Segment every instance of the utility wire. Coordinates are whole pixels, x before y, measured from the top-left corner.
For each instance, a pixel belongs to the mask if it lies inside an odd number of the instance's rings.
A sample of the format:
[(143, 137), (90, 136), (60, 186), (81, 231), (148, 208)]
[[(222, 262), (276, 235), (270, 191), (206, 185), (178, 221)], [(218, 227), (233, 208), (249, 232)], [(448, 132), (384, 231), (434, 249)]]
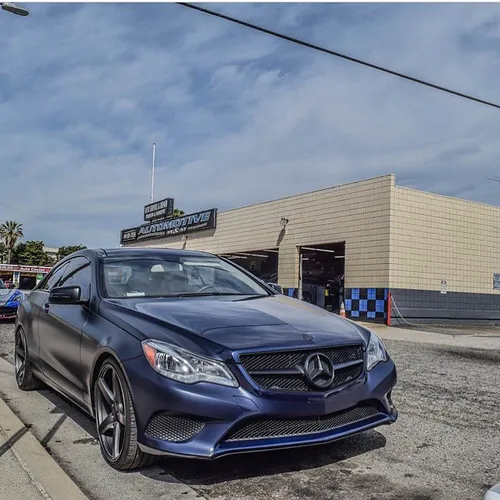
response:
[(484, 100), (441, 86), (379, 66), (357, 58), (307, 42), (303, 40), (241, 20), (191, 3), (176, 2), (178, 5), (204, 13), (269, 35), (333, 56), (358, 64), (419, 84), (481, 104), (500, 109), (500, 105), (489, 101)]
[(500, 179), (499, 177), (495, 177), (491, 178), (492, 177), (486, 177), (487, 180), (493, 181), (499, 183), (500, 183)]

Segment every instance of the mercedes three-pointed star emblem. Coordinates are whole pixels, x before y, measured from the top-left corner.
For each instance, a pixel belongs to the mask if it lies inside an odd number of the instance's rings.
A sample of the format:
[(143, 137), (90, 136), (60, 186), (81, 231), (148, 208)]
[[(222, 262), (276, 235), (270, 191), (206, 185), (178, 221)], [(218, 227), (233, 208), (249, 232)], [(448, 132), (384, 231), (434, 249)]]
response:
[(326, 389), (331, 386), (335, 375), (333, 364), (331, 360), (326, 355), (319, 353), (314, 353), (307, 357), (304, 364), (304, 373), (307, 380), (312, 387), (319, 389)]

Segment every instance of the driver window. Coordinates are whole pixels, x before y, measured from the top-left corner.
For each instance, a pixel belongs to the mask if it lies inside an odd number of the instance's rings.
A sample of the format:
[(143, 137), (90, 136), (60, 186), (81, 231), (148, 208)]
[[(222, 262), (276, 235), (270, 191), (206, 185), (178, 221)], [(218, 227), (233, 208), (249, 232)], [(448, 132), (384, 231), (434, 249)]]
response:
[(81, 290), (81, 296), (84, 300), (89, 298), (89, 291), (91, 279), (91, 266), (89, 261), (85, 258), (81, 257), (76, 258), (71, 260), (64, 277), (60, 282), (58, 286), (79, 286)]
[(68, 265), (67, 261), (66, 263), (50, 272), (47, 276), (41, 283), (39, 289), (45, 291), (49, 291), (53, 288), (58, 285), (59, 282), (63, 276), (66, 269)]

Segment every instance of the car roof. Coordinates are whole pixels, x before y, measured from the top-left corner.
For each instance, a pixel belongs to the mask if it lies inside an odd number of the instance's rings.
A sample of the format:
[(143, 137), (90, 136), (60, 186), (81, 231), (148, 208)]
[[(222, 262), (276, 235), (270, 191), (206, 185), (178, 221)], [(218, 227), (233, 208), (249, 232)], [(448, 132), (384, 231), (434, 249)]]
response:
[(108, 257), (115, 258), (151, 257), (155, 257), (159, 258), (166, 257), (179, 257), (214, 256), (212, 254), (205, 252), (190, 250), (185, 250), (166, 248), (147, 248), (129, 247), (131, 248), (121, 247), (123, 248), (100, 249), (96, 249), (96, 251), (100, 257), (104, 258)]

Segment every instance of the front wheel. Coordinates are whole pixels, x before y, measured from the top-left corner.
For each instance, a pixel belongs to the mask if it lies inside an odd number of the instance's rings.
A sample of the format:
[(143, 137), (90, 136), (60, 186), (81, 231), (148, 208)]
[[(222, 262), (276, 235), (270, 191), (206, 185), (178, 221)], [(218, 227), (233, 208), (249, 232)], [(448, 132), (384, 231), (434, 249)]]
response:
[(15, 350), (14, 354), (15, 374), (17, 384), (20, 389), (26, 391), (30, 391), (41, 387), (41, 382), (35, 377), (30, 360), (25, 332), (21, 326), (15, 333)]
[(155, 458), (142, 452), (138, 446), (137, 437), (137, 429), (135, 413), (131, 396), (127, 383), (123, 374), (117, 363), (109, 358), (101, 367), (94, 386), (94, 394), (96, 425), (102, 454), (107, 463), (117, 470), (127, 470), (140, 468), (152, 462)]

